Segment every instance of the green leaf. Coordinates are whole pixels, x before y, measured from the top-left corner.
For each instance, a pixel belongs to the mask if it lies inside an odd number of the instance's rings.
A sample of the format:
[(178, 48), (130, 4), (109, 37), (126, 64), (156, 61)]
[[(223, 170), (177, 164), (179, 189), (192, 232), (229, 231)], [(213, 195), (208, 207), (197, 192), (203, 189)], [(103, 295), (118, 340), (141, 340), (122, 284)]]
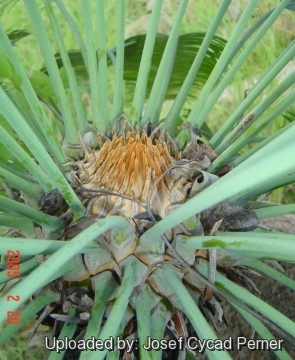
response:
[[(295, 323), (277, 310), (262, 300), (252, 294), (247, 290), (240, 286), (227, 279), (222, 273), (216, 272), (216, 285), (225, 291), (243, 302), (247, 304), (254, 309), (271, 321), (277, 326), (282, 329), (289, 334), (294, 338), (295, 334)], [(202, 264), (197, 267), (201, 274), (206, 276), (208, 272), (208, 264), (202, 261)]]
[(4, 137), (4, 128), (0, 133), (0, 138), (3, 144), (7, 144), (10, 148), (11, 152), (15, 151), (19, 159), (25, 158), (32, 171), (31, 171), (34, 175), (38, 174), (39, 176), (38, 180), (44, 189), (52, 189), (57, 188), (73, 210), (76, 218), (82, 218), (85, 212), (84, 207), (74, 191), (56, 165), (54, 161), (39, 141), (37, 135), (32, 130), (15, 107), (11, 100), (4, 91), (0, 87), (0, 96), (2, 104), (6, 104), (0, 110), (3, 115), (10, 124), (16, 130), (18, 134), (24, 141), (39, 162), (45, 168), (47, 173), (55, 174), (53, 179), (55, 187), (49, 177), (44, 176), (41, 167), (34, 162), (31, 157), (26, 155), (24, 151), (8, 134)]
[(87, 126), (87, 121), (85, 112), (79, 90), (77, 81), (74, 70), (70, 62), (61, 30), (54, 12), (50, 1), (43, 0), (47, 13), (54, 31), (56, 40), (62, 56), (64, 65), (64, 77), (62, 76), (63, 85), (65, 89), (69, 88), (72, 97), (77, 118), (78, 125), (78, 129), (82, 134), (85, 133)]
[(27, 36), (31, 34), (30, 33), (28, 30), (24, 30), (19, 29), (15, 30), (14, 30), (7, 33), (7, 35), (9, 39), (10, 40), (12, 45), (15, 45), (18, 41)]
[[(66, 338), (70, 339), (73, 338), (77, 325), (76, 323), (64, 323), (62, 330), (58, 338), (59, 339), (63, 340)], [(48, 359), (49, 360), (62, 360), (67, 350), (66, 347), (58, 352), (56, 351), (52, 351)], [(71, 308), (69, 311), (68, 315), (70, 316), (74, 316), (76, 311), (76, 309), (75, 308)]]
[[(26, 324), (31, 321), (34, 316), (47, 305), (60, 299), (60, 294), (53, 292), (50, 290), (46, 289), (46, 291), (43, 290), (38, 296), (35, 301), (31, 302), (27, 307), (20, 312), (20, 323), (11, 325), (11, 324), (7, 325), (1, 332), (0, 337), (0, 347), (16, 332), (22, 327)], [(5, 301), (7, 301), (6, 298), (5, 296)]]
[(295, 1), (290, 1), (290, 2), (287, 6), (286, 8), (289, 10), (295, 11)]
[[(161, 302), (156, 305), (153, 309), (151, 313), (151, 337), (152, 339), (156, 339), (159, 341), (164, 338), (164, 333), (166, 326), (168, 322), (172, 316), (173, 312), (173, 308), (171, 303), (166, 299), (162, 299)], [(153, 360), (161, 360), (162, 358), (162, 352), (161, 350), (159, 351), (154, 351), (153, 356)]]
[[(233, 32), (216, 68), (214, 70), (213, 76), (208, 81), (199, 97), (197, 104), (194, 108), (188, 120), (197, 127), (201, 126), (217, 101), (221, 94), (242, 65), (248, 58), (252, 51), (261, 40), (267, 31), (285, 8), (289, 0), (285, 0), (273, 11), (269, 17), (261, 26), (257, 32), (252, 38), (242, 52), (234, 62), (216, 88), (212, 91), (216, 81), (223, 72), (227, 66), (228, 57), (231, 57), (231, 53), (233, 48), (236, 44), (240, 30), (242, 31), (256, 6), (257, 2), (256, 0), (251, 0), (242, 14), (234, 32)], [(193, 119), (193, 116), (197, 116), (197, 119)]]
[(293, 122), (295, 119), (295, 110), (291, 109), (282, 114), (282, 117), (289, 122)]
[(15, 95), (8, 91), (7, 94), (14, 103), (18, 110), (22, 112), (25, 119), (35, 131), (35, 135), (39, 136), (42, 141), (44, 136), (48, 142), (48, 147), (50, 148), (50, 152), (53, 154), (58, 165), (65, 162), (66, 158), (62, 151), (60, 144), (58, 142), (56, 137), (51, 128), (47, 117), (36, 95), (22, 66), (19, 61), (9, 40), (2, 26), (0, 26), (0, 39), (2, 48), (13, 67), (15, 76), (11, 79), (14, 85), (17, 89), (21, 88), (29, 106), (34, 115), (33, 120), (28, 112), (23, 111), (24, 106), (21, 106), (17, 100)]
[(188, 4), (188, 0), (183, 0), (179, 5), (176, 16), (173, 23), (163, 54), (161, 57), (161, 61), (158, 68), (157, 73), (154, 79), (153, 84), (144, 114), (140, 122), (141, 128), (149, 119), (152, 124), (157, 124), (159, 119), (160, 114), (171, 77), (175, 62), (175, 58), (178, 50), (179, 50), (177, 40), (180, 28), (185, 11)]
[[(29, 255), (52, 254), (64, 246), (69, 243), (67, 241), (55, 240), (50, 240), (42, 239), (41, 242), (34, 238), (31, 239), (27, 238), (25, 242), (20, 238), (15, 238), (3, 237), (0, 243), (0, 254), (6, 254), (7, 250), (20, 250), (21, 254), (25, 256)], [(95, 242), (84, 247), (77, 253), (84, 253), (84, 254), (96, 252), (102, 247)]]
[[(18, 176), (11, 171), (9, 171), (2, 166), (0, 166), (0, 178), (4, 179), (10, 186), (21, 191), (24, 199), (27, 204), (35, 208), (36, 208), (38, 200), (39, 200), (43, 191), (41, 187), (34, 183), (25, 179), (21, 176)], [(11, 168), (15, 168), (15, 164), (10, 160), (9, 167)], [(1, 159), (3, 162), (3, 158), (1, 155)]]
[(2, 49), (0, 49), (0, 78), (11, 78), (12, 76), (13, 71), (12, 67), (6, 57)]
[[(69, 271), (70, 270), (66, 268), (71, 266), (70, 260), (82, 249), (100, 235), (112, 228), (121, 228), (123, 232), (125, 228), (130, 228), (129, 222), (124, 218), (117, 216), (113, 216), (106, 219), (101, 219), (89, 227), (70, 241), (57, 251), (48, 259), (40, 265), (36, 271), (32, 272), (29, 277), (26, 277), (11, 290), (11, 295), (19, 295), (21, 300), (10, 305), (5, 298), (0, 298), (0, 303), (2, 311), (0, 314), (0, 324), (6, 319), (6, 311), (12, 311), (18, 308), (36, 291), (54, 279)], [(59, 222), (60, 219), (43, 214), (44, 218), (52, 218)], [(134, 262), (131, 262), (129, 271), (134, 271)], [(130, 285), (132, 285), (132, 281), (135, 277), (135, 273), (133, 277), (129, 279)]]
[[(204, 32), (186, 34), (179, 36), (174, 65), (172, 71), (171, 77), (165, 97), (165, 99), (174, 99), (184, 80), (188, 72), (199, 49), (206, 34)], [(143, 34), (129, 38), (125, 41), (124, 64), (124, 79), (127, 83), (127, 86), (133, 89), (136, 83), (144, 45), (147, 35)], [(200, 89), (202, 85), (206, 82), (214, 67), (226, 44), (226, 41), (220, 37), (214, 36), (204, 60), (193, 83), (193, 90)], [(146, 98), (148, 98), (162, 57), (168, 40), (168, 35), (161, 34), (157, 34), (151, 62), (151, 67), (148, 79)], [(72, 67), (85, 66), (82, 55), (80, 51), (72, 50), (68, 52)], [(55, 56), (59, 68), (64, 66), (59, 52)], [(116, 49), (112, 49), (112, 53), (116, 56)], [(110, 57), (107, 65), (112, 66)], [(42, 67), (41, 71), (46, 73), (46, 69)], [(87, 73), (85, 68), (85, 77)]]
[(274, 279), (279, 282), (285, 286), (289, 287), (290, 289), (295, 290), (295, 281), (291, 279), (287, 276), (267, 265), (263, 262), (256, 259), (251, 259), (247, 258), (249, 259), (242, 259), (236, 263), (238, 264), (236, 265), (243, 265), (251, 268), (269, 277)]
[[(124, 268), (124, 273), (121, 285), (118, 294), (106, 321), (98, 337), (103, 341), (111, 337), (109, 336), (115, 337), (118, 331), (125, 312), (127, 308), (129, 302), (129, 298), (133, 290), (139, 261), (132, 256), (131, 256), (124, 260), (125, 265)], [(89, 356), (89, 360), (103, 360), (108, 349), (104, 349), (99, 352), (98, 353), (94, 352)]]
[(20, 215), (26, 217), (31, 220), (42, 226), (44, 233), (49, 236), (55, 236), (55, 238), (61, 235), (64, 229), (64, 224), (62, 220), (57, 217), (53, 217), (19, 202), (17, 201), (0, 196), (0, 210), (7, 213), (9, 215)]
[(124, 106), (123, 101), (123, 82), (124, 60), (124, 41), (125, 19), (125, 0), (118, 0), (118, 7), (117, 30), (117, 48), (116, 46), (117, 52), (116, 56), (115, 77), (115, 88), (114, 90), (113, 101), (112, 118), (114, 119), (118, 118), (120, 114), (122, 114)]
[(85, 43), (87, 54), (87, 67), (89, 74), (90, 87), (91, 95), (92, 99), (97, 99), (94, 101), (92, 101), (92, 110), (94, 121), (95, 128), (99, 131), (105, 132), (108, 127), (108, 124), (104, 124), (103, 120), (100, 115), (101, 115), (99, 103), (99, 95), (98, 72), (98, 54), (96, 50), (96, 45), (97, 43), (93, 27), (92, 12), (90, 2), (81, 1), (83, 18), (85, 37)]
[(138, 324), (138, 330), (140, 358), (145, 359), (154, 359), (153, 354), (157, 351), (153, 350), (146, 350), (143, 346), (148, 344), (148, 338), (151, 337), (151, 330), (152, 326), (151, 317), (151, 310), (160, 302), (161, 298), (153, 292), (149, 285), (146, 285), (139, 294), (132, 297), (131, 302), (136, 311), (136, 313)]
[[(260, 335), (261, 339), (270, 341), (274, 339), (276, 339), (275, 338), (271, 333), (263, 324), (260, 320), (256, 319), (255, 317), (239, 307), (235, 304), (231, 302), (229, 303), (240, 313), (256, 332)], [(293, 360), (285, 350), (283, 347), (281, 351), (274, 351), (275, 355), (281, 360)]]
[(0, 225), (3, 226), (21, 230), (24, 236), (27, 237), (34, 237), (35, 235), (34, 225), (33, 221), (28, 220), (28, 218), (22, 217), (17, 217), (14, 215), (8, 215), (0, 213)]
[[(177, 249), (182, 253), (186, 248), (186, 252), (195, 251), (198, 249), (217, 249), (227, 254), (231, 259), (235, 259), (235, 255), (239, 258), (262, 258), (286, 261), (292, 261), (295, 257), (295, 248), (292, 246), (294, 242), (295, 236), (290, 234), (268, 233), (262, 233), (251, 232), (249, 233), (241, 232), (219, 233), (214, 236), (193, 236), (187, 237), (178, 235)], [(269, 247), (265, 247), (266, 242), (268, 242)], [(229, 249), (229, 253), (225, 251)]]
[(285, 205), (269, 206), (264, 208), (258, 209), (255, 210), (256, 214), (260, 219), (263, 218), (275, 216), (290, 214), (294, 214), (295, 212), (295, 204), (288, 204), (290, 205)]
[(232, 1), (227, 0), (220, 3), (220, 4), (211, 23), (203, 40), (199, 50), (194, 59), (190, 69), (185, 78), (179, 92), (176, 97), (174, 102), (170, 109), (165, 121), (165, 127), (171, 136), (175, 136), (175, 132), (176, 124), (178, 118), (190, 92), (195, 78), (200, 71), (202, 64), (206, 58), (210, 49), (210, 44), (214, 41), (214, 37), (219, 26), (231, 2)]
[[(166, 282), (171, 288), (174, 292), (175, 296), (175, 301), (178, 308), (185, 312), (186, 316), (188, 317), (196, 332), (200, 340), (214, 339), (218, 338), (216, 334), (202, 314), (195, 301), (190, 294), (188, 290), (184, 285), (180, 277), (180, 273), (176, 271), (176, 268), (169, 265), (165, 265), (162, 272), (161, 276), (161, 280)], [(210, 360), (230, 360), (231, 358), (227, 351), (222, 351), (218, 352), (214, 351), (210, 351), (206, 349), (206, 354)]]
[[(106, 307), (109, 298), (113, 292), (117, 288), (117, 284), (112, 275), (112, 271), (105, 271), (91, 278), (92, 284), (93, 289), (95, 292), (94, 302), (91, 311), (91, 315), (87, 329), (85, 335), (85, 339), (89, 339), (93, 336), (97, 339), (101, 326), (101, 324)], [(86, 351), (81, 354), (80, 360), (87, 359), (88, 357)]]
[(49, 39), (48, 33), (41, 15), (40, 9), (35, 0), (24, 0), (25, 7), (30, 18), (34, 33), (36, 37), (47, 68), (49, 73), (50, 78), (59, 104), (64, 121), (66, 132), (66, 140), (67, 144), (78, 145), (77, 131), (71, 110), (66, 96), (65, 89), (62, 82), (61, 77), (55, 62), (53, 50), (52, 45)]
[(44, 73), (45, 72), (38, 71), (34, 71), (32, 75), (31, 77), (30, 75), (30, 81), (36, 93), (38, 93), (41, 97), (46, 98), (47, 98), (51, 97), (55, 95), (49, 76)]
[(219, 128), (212, 138), (210, 140), (210, 144), (214, 149), (222, 140), (222, 144), (224, 144), (224, 138), (229, 130), (238, 122), (240, 127), (244, 122), (240, 121), (244, 113), (263, 92), (266, 87), (270, 84), (295, 56), (295, 41), (292, 41), (282, 54), (277, 58), (270, 68), (266, 70), (264, 74), (260, 76), (259, 80), (255, 83), (248, 95), (236, 108), (229, 117)]
[(98, 88), (99, 94), (98, 101), (99, 99), (100, 116), (102, 120), (103, 126), (100, 128), (104, 130), (103, 132), (105, 133), (110, 130), (109, 127), (109, 115), (108, 92), (107, 55), (106, 32), (106, 24), (104, 6), (104, 1), (97, 0), (95, 3), (96, 17), (96, 21), (99, 26), (97, 30), (97, 35), (98, 61), (97, 67), (98, 73)]
[[(37, 267), (39, 266), (39, 262), (36, 257), (34, 257), (30, 259), (21, 263), (20, 266), (20, 274), (22, 275), (26, 275), (30, 273)], [(8, 276), (6, 271), (2, 271), (1, 273), (0, 271), (0, 284), (6, 283), (12, 279), (14, 279), (18, 277), (17, 274), (14, 276)], [(12, 238), (9, 238), (8, 243), (9, 243)], [(9, 249), (7, 248), (7, 250), (10, 250), (10, 247)], [(24, 255), (20, 256), (23, 257), (23, 256)]]
[[(192, 33), (179, 36), (175, 59), (170, 81), (168, 87), (165, 98), (168, 99), (174, 99), (184, 80), (202, 43), (206, 33)], [(126, 46), (125, 51), (124, 78), (127, 82), (127, 86), (131, 86), (136, 82), (139, 65), (145, 39), (146, 35), (138, 35), (125, 41)], [(222, 38), (215, 36), (212, 42), (204, 60), (194, 81), (193, 85), (193, 89), (199, 89), (205, 83), (214, 67), (226, 43)], [(168, 35), (157, 34), (148, 81), (146, 98), (148, 98), (166, 45), (168, 40)]]

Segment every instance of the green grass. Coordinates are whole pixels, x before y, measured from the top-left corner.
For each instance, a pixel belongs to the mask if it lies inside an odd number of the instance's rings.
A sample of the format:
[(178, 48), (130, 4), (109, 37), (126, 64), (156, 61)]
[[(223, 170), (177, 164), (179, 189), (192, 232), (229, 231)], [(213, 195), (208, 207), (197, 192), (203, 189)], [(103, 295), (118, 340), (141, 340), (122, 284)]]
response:
[(27, 333), (33, 329), (33, 324), (30, 324), (30, 327), (24, 327), (21, 332), (16, 335), (14, 339), (7, 342), (0, 351), (0, 360), (8, 360), (6, 359), (15, 360), (23, 359), (26, 360), (47, 360), (49, 355), (50, 355), (50, 351), (43, 346), (41, 342), (32, 341), (30, 345), (28, 345), (29, 337)]

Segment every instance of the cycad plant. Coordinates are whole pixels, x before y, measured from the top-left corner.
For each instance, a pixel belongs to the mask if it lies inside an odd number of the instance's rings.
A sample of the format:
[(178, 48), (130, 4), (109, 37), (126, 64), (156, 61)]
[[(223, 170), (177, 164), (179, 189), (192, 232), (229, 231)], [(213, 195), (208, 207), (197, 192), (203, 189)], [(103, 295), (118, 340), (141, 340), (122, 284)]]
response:
[[(295, 204), (283, 205), (265, 202), (262, 195), (294, 182), (295, 127), (293, 121), (265, 138), (262, 131), (295, 103), (294, 70), (271, 91), (268, 87), (295, 55), (294, 40), (253, 85), (228, 119), (220, 119), (220, 127), (213, 135), (206, 120), (223, 91), (255, 47), (278, 18), (294, 8), (294, 1), (283, 0), (249, 27), (248, 23), (259, 1), (249, 1), (238, 20), (235, 30), (226, 42), (214, 35), (232, 1), (223, 0), (205, 33), (179, 37), (180, 26), (189, 0), (181, 0), (169, 36), (157, 35), (163, 0), (154, 1), (147, 34), (124, 41), (125, 0), (117, 0), (117, 46), (109, 51), (106, 45), (106, 26), (112, 19), (104, 18), (104, 0), (77, 2), (84, 24), (84, 34), (80, 32), (61, 0), (23, 0), (45, 63), (45, 68), (28, 77), (15, 54), (11, 38), (0, 26), (0, 56), (2, 85), (0, 89), (1, 140), (0, 173), (4, 189), (0, 198), (0, 220), (3, 230), (0, 244), (2, 297), (0, 301), (0, 321), (5, 324), (0, 335), (1, 346), (31, 319), (36, 318), (35, 330), (41, 322), (50, 326), (52, 338), (44, 342), (53, 349), (49, 359), (61, 359), (72, 349), (70, 359), (126, 359), (197, 358), (206, 340), (212, 340), (204, 349), (209, 359), (230, 359), (230, 350), (237, 346), (236, 339), (228, 343), (218, 341), (217, 322), (227, 322), (221, 305), (228, 301), (267, 343), (276, 338), (295, 345), (295, 323), (259, 297), (255, 284), (243, 270), (253, 270), (294, 289), (295, 282), (281, 272), (277, 262), (295, 262), (295, 236), (259, 228), (259, 219), (294, 212)], [(80, 49), (66, 49), (56, 12), (60, 10)], [(51, 44), (40, 8), (46, 12), (57, 46)], [(292, 359), (283, 347), (274, 354), (281, 359)], [(186, 100), (196, 94), (189, 111), (184, 111)], [(162, 107), (173, 98), (173, 102), (163, 118)], [(194, 57), (186, 69), (187, 59), (180, 56), (193, 53)], [(74, 341), (66, 343), (66, 350), (57, 339)], [(149, 339), (154, 339), (153, 348), (148, 350)], [(178, 75), (186, 72), (180, 85)]]

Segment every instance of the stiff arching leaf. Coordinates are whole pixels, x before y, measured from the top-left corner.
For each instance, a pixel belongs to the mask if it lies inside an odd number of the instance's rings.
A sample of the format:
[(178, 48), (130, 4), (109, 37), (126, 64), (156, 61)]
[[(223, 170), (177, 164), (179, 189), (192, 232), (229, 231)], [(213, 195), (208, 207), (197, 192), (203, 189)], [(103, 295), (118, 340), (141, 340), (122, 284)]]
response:
[(289, 10), (295, 11), (295, 1), (290, 1), (289, 5), (287, 7), (288, 11)]
[(289, 109), (291, 110), (289, 110), (282, 114), (282, 117), (290, 123), (294, 121), (295, 121), (295, 110)]
[[(179, 36), (174, 65), (172, 72), (165, 99), (174, 99), (182, 84), (203, 41), (206, 33), (190, 33)], [(146, 37), (144, 34), (135, 36), (125, 40), (124, 67), (124, 79), (127, 83), (127, 86), (133, 89), (137, 79), (140, 62)], [(205, 58), (201, 66), (198, 74), (194, 82), (193, 89), (200, 89), (202, 85), (206, 82), (218, 59), (226, 44), (226, 41), (220, 37), (215, 36), (208, 50)], [(168, 35), (161, 34), (157, 34), (154, 49), (148, 83), (146, 98), (148, 98), (163, 54), (168, 39)], [(81, 52), (73, 50), (68, 52), (71, 63), (74, 68), (79, 67), (79, 75), (83, 74), (81, 66), (85, 66)], [(56, 54), (56, 60), (59, 68), (63, 66), (60, 54)], [(109, 66), (113, 65), (112, 59), (109, 56), (108, 61)], [(111, 52), (116, 57), (116, 49), (112, 49)], [(46, 73), (46, 68), (40, 70)], [(86, 67), (84, 76), (87, 76)]]
[(8, 31), (7, 35), (13, 46), (14, 45), (18, 42), (18, 41), (27, 36), (30, 35), (30, 32), (26, 30), (14, 30), (9, 32)]

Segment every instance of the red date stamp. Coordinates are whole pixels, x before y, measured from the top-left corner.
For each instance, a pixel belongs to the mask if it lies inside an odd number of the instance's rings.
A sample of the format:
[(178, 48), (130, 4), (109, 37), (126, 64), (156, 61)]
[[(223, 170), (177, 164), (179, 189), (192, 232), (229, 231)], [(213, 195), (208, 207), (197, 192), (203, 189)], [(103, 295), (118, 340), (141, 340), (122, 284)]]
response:
[(10, 277), (19, 277), (20, 275), (20, 264), (19, 266), (20, 260), (20, 253), (17, 249), (17, 251), (8, 250), (6, 256), (7, 254), (7, 276)]
[[(20, 253), (18, 250), (14, 251), (8, 249), (6, 254), (7, 260), (7, 276), (10, 277), (19, 277), (20, 275)], [(20, 321), (20, 311), (7, 311), (7, 321), (6, 319), (7, 324), (18, 324)], [(20, 296), (16, 295), (6, 295), (7, 302), (8, 301), (18, 301), (20, 300)]]

